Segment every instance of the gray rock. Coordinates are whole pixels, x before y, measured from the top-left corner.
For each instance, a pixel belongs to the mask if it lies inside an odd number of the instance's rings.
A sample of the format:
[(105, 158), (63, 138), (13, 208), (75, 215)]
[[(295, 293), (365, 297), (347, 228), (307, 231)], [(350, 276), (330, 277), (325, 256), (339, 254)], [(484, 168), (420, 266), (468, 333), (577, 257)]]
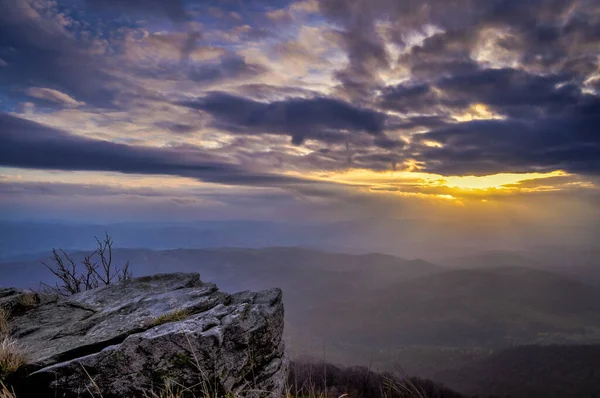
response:
[(0, 308), (11, 311), (13, 307), (17, 305), (19, 301), (19, 297), (22, 297), (23, 291), (18, 289), (10, 288), (0, 288)]
[[(287, 368), (283, 339), (283, 307), (281, 290), (273, 289), (257, 293), (245, 292), (232, 295), (219, 291), (214, 284), (202, 282), (198, 274), (163, 274), (135, 279), (77, 294), (66, 299), (45, 300), (42, 304), (12, 319), (13, 334), (27, 349), (28, 364), (27, 373), (16, 386), (27, 396), (83, 397), (87, 396), (118, 397), (141, 397), (169, 382), (188, 389), (197, 396), (208, 390), (221, 396), (230, 393), (238, 397), (281, 396)], [(176, 312), (180, 318), (169, 317)]]
[(27, 290), (8, 288), (0, 288), (0, 308), (7, 311), (12, 316), (17, 316), (41, 304), (43, 304), (56, 301), (56, 296), (45, 294), (40, 294)]

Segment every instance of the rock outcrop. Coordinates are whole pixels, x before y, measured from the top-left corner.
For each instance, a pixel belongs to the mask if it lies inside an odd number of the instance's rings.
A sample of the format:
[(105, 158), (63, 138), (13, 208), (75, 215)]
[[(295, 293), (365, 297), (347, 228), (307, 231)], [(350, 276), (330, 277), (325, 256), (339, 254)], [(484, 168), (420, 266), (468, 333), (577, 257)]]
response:
[(284, 353), (282, 292), (278, 289), (230, 294), (219, 291), (214, 284), (201, 282), (199, 274), (163, 274), (139, 278), (84, 292), (62, 299), (38, 296), (38, 304), (25, 308), (18, 303), (30, 301), (21, 299), (22, 293), (3, 289), (0, 301), (18, 310), (11, 320), (12, 333), (26, 349), (28, 364), (15, 378), (14, 383), (23, 396), (47, 397), (72, 397), (101, 396), (105, 398), (149, 396), (149, 390), (157, 391), (170, 382), (200, 397), (209, 392), (218, 396), (230, 395), (241, 397), (281, 396), (287, 370), (287, 359)]

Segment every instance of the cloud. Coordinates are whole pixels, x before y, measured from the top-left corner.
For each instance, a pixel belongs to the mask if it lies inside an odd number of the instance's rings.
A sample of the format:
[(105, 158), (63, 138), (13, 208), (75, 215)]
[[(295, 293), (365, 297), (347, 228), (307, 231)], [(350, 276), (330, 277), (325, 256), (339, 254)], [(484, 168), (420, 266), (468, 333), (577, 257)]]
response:
[(301, 0), (292, 2), (286, 7), (267, 11), (265, 15), (272, 21), (278, 23), (291, 22), (296, 16), (301, 15), (312, 14), (317, 13), (319, 9), (319, 5), (317, 0)]
[(293, 143), (297, 145), (302, 144), (306, 138), (332, 143), (353, 140), (349, 135), (363, 132), (384, 139), (383, 134), (384, 124), (386, 119), (385, 115), (369, 109), (360, 108), (336, 99), (319, 97), (307, 99), (301, 98), (292, 98), (285, 100), (266, 103), (214, 91), (206, 96), (193, 101), (182, 102), (181, 105), (206, 112), (214, 117), (214, 126), (230, 132), (246, 134), (275, 134), (291, 136)]
[[(577, 83), (577, 74), (566, 72), (541, 75), (514, 68), (482, 69), (478, 68), (444, 76), (427, 83), (408, 83), (386, 88), (379, 100), (379, 105), (387, 109), (405, 113), (426, 113), (440, 115), (431, 117), (432, 124), (427, 125), (415, 123), (426, 130), (423, 134), (413, 135), (413, 143), (404, 154), (406, 158), (412, 158), (419, 162), (422, 170), (447, 175), (473, 174), (477, 175), (507, 172), (521, 172), (563, 170), (574, 173), (595, 174), (600, 173), (600, 141), (593, 128), (599, 122), (600, 100), (597, 96), (583, 93)], [(490, 120), (464, 121), (464, 111), (479, 110), (477, 118)], [(396, 123), (397, 128), (414, 127), (409, 123)]]
[(332, 31), (326, 28), (320, 27), (303, 26), (298, 32), (297, 36), (289, 40), (282, 41), (273, 46), (273, 51), (276, 55), (280, 72), (288, 75), (292, 75), (304, 79), (311, 74), (311, 71), (319, 70), (321, 74), (335, 70), (336, 64), (336, 59), (344, 55), (332, 36)]
[[(599, 22), (600, 6), (597, 1), (589, 0), (575, 1), (534, 0), (526, 3), (511, 0), (483, 1), (460, 0), (456, 1), (432, 0), (424, 2), (404, 2), (392, 0), (377, 0), (350, 2), (342, 0), (320, 0), (320, 9), (324, 16), (340, 28), (350, 61), (347, 67), (340, 68), (337, 77), (347, 91), (354, 92), (358, 88), (367, 93), (384, 83), (376, 78), (393, 67), (403, 77), (423, 81), (473, 71), (480, 67), (480, 61), (492, 67), (501, 62), (497, 55), (509, 56), (511, 67), (523, 68), (530, 72), (547, 73), (570, 72), (582, 78), (597, 70), (596, 48), (600, 43), (597, 27)], [(395, 47), (395, 54), (389, 51)]]
[(289, 11), (285, 9), (275, 9), (277, 10), (268, 11), (266, 14), (267, 18), (275, 22), (279, 22), (280, 23), (285, 22), (289, 22), (293, 19)]
[(178, 123), (165, 121), (155, 123), (158, 127), (169, 130), (171, 132), (178, 134), (187, 134), (192, 133), (198, 130), (198, 127), (190, 124), (182, 123)]
[(454, 112), (467, 108), (473, 104), (484, 104), (502, 115), (517, 117), (535, 117), (541, 114), (552, 114), (577, 105), (584, 98), (578, 86), (572, 82), (572, 76), (565, 74), (538, 75), (510, 68), (500, 69), (481, 69), (459, 72), (452, 76), (444, 77), (430, 83), (412, 84), (403, 84), (385, 89), (380, 99), (381, 106), (403, 112), (425, 112), (435, 110), (442, 112), (449, 110)]
[[(143, 63), (131, 58), (136, 52), (132, 50), (128, 56), (128, 61), (134, 79), (152, 79), (161, 87), (169, 93), (176, 93), (177, 89), (173, 90), (169, 83), (185, 82), (188, 88), (196, 88), (206, 90), (221, 86), (253, 82), (268, 73), (269, 69), (265, 65), (249, 62), (238, 54), (213, 47), (202, 47), (193, 49), (189, 54), (189, 59), (182, 63), (180, 59), (175, 60), (166, 58), (160, 58), (150, 52), (145, 54), (151, 58), (145, 59)], [(180, 52), (174, 48), (173, 51), (179, 56)], [(144, 84), (139, 84), (143, 91)]]
[(59, 104), (69, 107), (73, 107), (73, 108), (85, 105), (85, 103), (78, 101), (66, 94), (60, 91), (54, 89), (39, 87), (31, 87), (26, 90), (26, 94), (32, 97), (43, 100), (48, 101)]
[(478, 69), (478, 64), (471, 57), (471, 52), (475, 42), (475, 37), (472, 31), (464, 30), (454, 32), (449, 32), (437, 33), (425, 39), (421, 45), (413, 46), (408, 53), (400, 55), (398, 63), (404, 67), (409, 69), (412, 77), (417, 79), (428, 80), (432, 77), (437, 78), (444, 76), (450, 76), (460, 73), (466, 73), (474, 71)]
[(166, 17), (177, 22), (188, 20), (189, 16), (184, 4), (183, 0), (86, 0), (87, 5), (92, 8), (98, 10), (114, 10), (131, 15), (159, 16)]
[(109, 171), (130, 174), (174, 175), (194, 178), (205, 181), (236, 185), (252, 185), (261, 186), (273, 184), (282, 184), (303, 183), (302, 179), (244, 170), (236, 165), (215, 158), (207, 153), (190, 149), (164, 149), (134, 146), (85, 138), (71, 134), (7, 114), (0, 113), (0, 165), (9, 167), (62, 170)]
[[(423, 170), (448, 175), (472, 174), (477, 175), (505, 172), (517, 172), (562, 170), (573, 173), (590, 174), (596, 175), (600, 173), (600, 137), (597, 133), (597, 127), (600, 122), (600, 98), (589, 96), (579, 101), (578, 105), (559, 115), (548, 114), (541, 117), (521, 120), (516, 119), (500, 120), (481, 120), (454, 124), (419, 135), (412, 149), (417, 153), (416, 158), (424, 164)], [(440, 146), (423, 145), (425, 141), (438, 142)]]
[(128, 195), (144, 197), (166, 197), (171, 195), (172, 191), (148, 187), (141, 188), (137, 187), (132, 188), (120, 185), (84, 184), (65, 183), (34, 181), (0, 181), (0, 191), (5, 195), (25, 196), (38, 195), (67, 196), (73, 196), (77, 195), (98, 197), (107, 196)]
[(319, 4), (317, 0), (301, 0), (293, 3), (289, 6), (290, 11), (294, 12), (311, 13), (317, 13), (319, 10)]
[(180, 32), (150, 32), (141, 28), (140, 30), (131, 30), (126, 35), (123, 44), (124, 49), (123, 54), (126, 60), (131, 63), (134, 67), (140, 64), (145, 64), (155, 68), (157, 62), (174, 62), (179, 61), (184, 62), (189, 60), (199, 62), (215, 59), (226, 54), (226, 50), (216, 47), (203, 44), (203, 38), (202, 33), (198, 31)]
[[(476, 1), (316, 0), (235, 1), (87, 0), (85, 8), (46, 0), (0, 0), (0, 78), (2, 111), (22, 110), (29, 118), (56, 128), (16, 123), (14, 113), (3, 117), (3, 123), (29, 131), (49, 131), (57, 140), (55, 150), (68, 152), (81, 162), (63, 160), (39, 147), (43, 134), (32, 135), (32, 150), (41, 160), (28, 158), (23, 139), (3, 131), (3, 142), (21, 151), (18, 157), (6, 153), (14, 166), (47, 168), (110, 170), (123, 172), (164, 173), (219, 181), (273, 173), (352, 169), (389, 170), (419, 169), (444, 174), (514, 172), (563, 169), (575, 173), (598, 173), (596, 163), (598, 144), (591, 127), (597, 123), (599, 30), (600, 4), (592, 0), (534, 0), (524, 3), (511, 0)], [(274, 25), (269, 16), (286, 21)], [(92, 141), (82, 135), (110, 140)], [(75, 153), (89, 154), (85, 161)]]
[(31, 4), (25, 0), (0, 0), (0, 45), (3, 60), (7, 63), (0, 74), (0, 83), (3, 87), (28, 86), (50, 87), (63, 92), (68, 92), (74, 97), (86, 103), (101, 106), (111, 106), (116, 93), (112, 85), (117, 80), (107, 71), (105, 58), (106, 48), (104, 42), (90, 37), (89, 32), (83, 32), (77, 40), (64, 24), (64, 15), (58, 12), (54, 3), (36, 2)]
[(186, 76), (193, 81), (203, 83), (221, 83), (228, 80), (249, 79), (265, 73), (269, 70), (261, 65), (249, 63), (242, 57), (235, 54), (227, 54), (219, 59), (218, 63), (213, 63), (195, 64), (191, 65)]

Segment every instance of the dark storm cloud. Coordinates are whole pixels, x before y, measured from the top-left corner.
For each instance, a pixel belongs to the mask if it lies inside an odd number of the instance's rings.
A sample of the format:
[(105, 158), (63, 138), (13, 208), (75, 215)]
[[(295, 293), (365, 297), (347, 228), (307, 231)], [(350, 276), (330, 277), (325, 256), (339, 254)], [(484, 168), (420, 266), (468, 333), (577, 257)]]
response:
[(173, 133), (178, 134), (187, 134), (192, 133), (198, 130), (198, 127), (190, 124), (170, 122), (168, 121), (163, 121), (161, 122), (157, 122), (155, 125), (160, 128), (165, 129)]
[(424, 128), (428, 129), (437, 128), (444, 126), (453, 121), (449, 117), (435, 116), (413, 116), (407, 118), (397, 119), (390, 123), (389, 122), (388, 128), (391, 130), (399, 129), (402, 130), (410, 130), (418, 128), (422, 129)]
[(262, 65), (255, 64), (246, 62), (243, 58), (236, 54), (232, 53), (228, 53), (214, 60), (203, 62), (187, 62), (177, 63), (167, 62), (157, 65), (132, 65), (133, 70), (138, 77), (146, 77), (159, 80), (168, 81), (189, 81), (193, 84), (197, 84), (206, 87), (210, 87), (224, 83), (228, 83), (242, 81), (248, 81), (253, 79), (268, 72), (268, 68)]
[(384, 137), (383, 132), (386, 116), (372, 110), (357, 107), (336, 99), (328, 98), (315, 98), (307, 99), (299, 98), (270, 102), (260, 102), (224, 93), (214, 92), (206, 96), (193, 101), (184, 102), (182, 105), (209, 113), (214, 119), (214, 126), (231, 132), (247, 134), (268, 134), (291, 135), (293, 144), (300, 144), (306, 139), (313, 139), (325, 142), (346, 142), (349, 138), (347, 132), (354, 133), (365, 132), (378, 138), (378, 142), (389, 146), (392, 142)]
[(422, 112), (426, 108), (440, 105), (440, 100), (430, 84), (409, 84), (411, 83), (385, 88), (379, 100), (380, 104), (383, 108), (405, 112), (414, 112), (412, 111)]
[(195, 178), (203, 181), (216, 182), (228, 184), (255, 185), (299, 183), (303, 180), (280, 176), (246, 171), (235, 165), (226, 163), (210, 157), (207, 153), (187, 149), (161, 149), (131, 146), (77, 136), (7, 114), (0, 113), (0, 165), (10, 167), (59, 170), (108, 171), (135, 174), (173, 175)]
[(451, 32), (438, 33), (424, 40), (422, 46), (415, 46), (405, 55), (401, 55), (399, 59), (399, 63), (409, 68), (414, 79), (428, 80), (432, 76), (451, 76), (458, 73), (464, 73), (478, 69), (478, 65), (475, 61), (471, 59), (471, 50), (474, 44), (476, 37), (473, 32), (463, 31)]
[[(582, 91), (582, 84), (598, 71), (598, 49), (600, 45), (600, 3), (592, 1), (537, 0), (526, 2), (503, 0), (484, 2), (473, 1), (409, 3), (400, 15), (396, 6), (385, 0), (375, 2), (381, 9), (398, 17), (399, 23), (392, 26), (386, 36), (397, 43), (404, 43), (406, 30), (429, 22), (441, 29), (399, 56), (398, 65), (410, 72), (409, 82), (383, 88), (377, 103), (381, 107), (403, 113), (433, 114), (430, 126), (414, 123), (415, 127), (427, 128), (429, 132), (416, 136), (404, 155), (421, 162), (424, 170), (447, 175), (562, 170), (577, 173), (599, 173), (598, 100), (597, 94)], [(482, 104), (496, 117), (501, 116), (503, 120), (485, 120), (460, 123), (450, 117), (462, 114), (476, 104)], [(482, 41), (495, 46), (485, 62), (476, 62), (474, 55)], [(515, 66), (499, 68), (486, 64), (504, 51)], [(398, 129), (413, 127), (411, 117), (395, 124)], [(439, 142), (442, 148), (425, 145), (426, 141)], [(462, 10), (462, 17), (455, 17), (456, 7)]]
[(320, 5), (320, 11), (327, 17), (345, 29), (341, 32), (342, 44), (347, 54), (349, 62), (346, 68), (337, 71), (336, 76), (349, 96), (356, 100), (363, 99), (372, 95), (372, 88), (380, 84), (373, 71), (387, 69), (389, 65), (389, 56), (385, 48), (385, 42), (376, 30), (375, 23), (379, 16), (377, 12), (380, 8), (375, 4), (371, 8), (364, 2), (350, 2), (335, 0), (321, 0)]
[(491, 11), (485, 22), (489, 26), (507, 26), (512, 28), (514, 32), (512, 39), (504, 40), (502, 44), (505, 48), (518, 51), (521, 55), (521, 61), (531, 67), (535, 67), (540, 71), (556, 69), (557, 68), (584, 76), (595, 70), (597, 47), (600, 43), (600, 3), (594, 0), (538, 0), (527, 2), (507, 1), (499, 2)]
[(86, 0), (86, 4), (91, 8), (98, 11), (117, 11), (131, 15), (154, 15), (167, 17), (174, 21), (183, 21), (189, 18), (184, 4), (183, 0)]
[(514, 69), (488, 69), (469, 74), (463, 74), (441, 80), (437, 87), (445, 93), (452, 103), (466, 105), (473, 103), (483, 103), (490, 106), (507, 115), (514, 116), (524, 116), (535, 115), (537, 110), (547, 114), (558, 112), (577, 104), (583, 97), (578, 86), (571, 83), (568, 75), (534, 75)]
[(199, 64), (190, 66), (187, 76), (190, 80), (200, 83), (216, 83), (231, 79), (248, 79), (267, 72), (267, 68), (261, 65), (257, 65), (248, 63), (240, 56), (233, 54), (228, 54), (220, 59), (218, 63)]
[[(3, 115), (1, 123), (35, 131), (49, 131), (60, 140), (47, 142), (57, 151), (42, 151), (43, 134), (12, 135), (2, 130), (3, 143), (20, 149), (19, 157), (3, 150), (3, 161), (27, 167), (103, 170), (187, 175), (200, 173), (204, 179), (249, 178), (249, 174), (214, 157), (217, 153), (243, 163), (244, 156), (267, 167), (316, 170), (306, 159), (325, 169), (368, 168), (379, 170), (416, 160), (424, 169), (444, 174), (564, 169), (575, 172), (597, 173), (596, 112), (600, 82), (597, 76), (600, 41), (600, 2), (593, 0), (439, 0), (417, 1), (379, 0), (319, 0), (319, 14), (305, 20), (293, 19), (275, 29), (264, 19), (290, 5), (288, 0), (215, 1), (157, 0), (85, 0), (87, 7), (68, 7), (71, 2), (0, 0), (0, 82), (5, 109), (52, 112), (67, 108), (75, 121), (77, 112), (89, 112), (108, 125), (121, 119), (154, 130), (159, 127), (177, 136), (169, 142), (185, 142), (187, 134), (200, 133), (207, 125), (253, 141), (251, 148), (240, 141), (211, 151), (212, 157), (195, 149), (152, 149), (89, 140)], [(290, 78), (277, 62), (291, 35), (301, 36), (300, 22), (326, 36), (325, 49), (316, 49), (323, 43), (303, 47), (303, 55), (310, 60), (305, 76)], [(457, 122), (478, 103), (500, 120)], [(285, 155), (290, 148), (280, 139), (262, 134), (290, 137), (295, 145), (305, 144), (310, 156)], [(179, 120), (167, 114), (174, 100), (202, 96), (181, 104), (186, 116)], [(265, 30), (269, 34), (249, 44), (243, 32)], [(24, 137), (36, 137), (31, 143), (38, 158), (26, 156)], [(319, 50), (331, 55), (331, 63), (319, 64)], [(128, 115), (117, 115), (97, 108), (118, 107)], [(442, 143), (442, 149), (425, 145), (426, 140)], [(236, 14), (236, 22), (214, 16)], [(339, 86), (318, 87), (334, 78)], [(259, 163), (268, 151), (274, 162)], [(75, 153), (72, 159), (58, 157), (55, 153)], [(156, 108), (166, 101), (170, 105), (147, 117)], [(209, 7), (218, 7), (220, 12), (207, 13)], [(115, 123), (114, 138), (122, 127)], [(283, 146), (274, 152), (272, 142)], [(324, 98), (320, 90), (334, 93)], [(237, 96), (213, 91), (224, 90)]]
[(121, 195), (126, 194), (145, 197), (166, 197), (172, 194), (172, 192), (160, 190), (160, 187), (152, 188), (137, 188), (127, 187), (127, 188), (95, 184), (80, 184), (53, 182), (11, 181), (4, 181), (0, 180), (0, 192), (4, 195), (41, 195), (64, 196), (84, 195), (98, 197), (113, 195)]
[(456, 111), (466, 108), (472, 104), (482, 103), (501, 114), (516, 117), (534, 117), (540, 114), (550, 114), (572, 108), (585, 98), (578, 86), (572, 83), (572, 76), (567, 74), (555, 75), (537, 75), (514, 69), (506, 68), (502, 69), (486, 69), (476, 70), (469, 73), (459, 73), (454, 76), (442, 78), (432, 83), (409, 85), (401, 85), (385, 89), (380, 100), (383, 107), (403, 112), (412, 111), (423, 112), (438, 108), (449, 108)]
[[(541, 72), (556, 72), (562, 70), (577, 74), (582, 78), (597, 69), (597, 49), (600, 44), (600, 3), (594, 0), (534, 0), (525, 2), (518, 0), (499, 0), (483, 1), (463, 0), (453, 1), (439, 0), (417, 1), (375, 0), (346, 1), (342, 0), (320, 0), (320, 9), (325, 16), (342, 28), (341, 33), (350, 61), (348, 66), (338, 72), (338, 78), (348, 91), (355, 92), (357, 84), (368, 91), (378, 87), (379, 83), (367, 76), (376, 76), (375, 72), (390, 69), (389, 56), (385, 51), (384, 40), (405, 48), (414, 32), (424, 32), (424, 25), (435, 26), (439, 31), (399, 56), (399, 65), (410, 70), (413, 79), (426, 80), (449, 76), (459, 73), (472, 72), (480, 67), (473, 58), (473, 51), (480, 42), (479, 35), (489, 29), (507, 33), (506, 38), (494, 33), (499, 47), (511, 52), (522, 63)], [(385, 29), (378, 29), (382, 23), (386, 24)]]
[(238, 10), (249, 10), (253, 11), (274, 10), (282, 8), (288, 5), (295, 0), (246, 0), (242, 1), (222, 0), (196, 0), (187, 2), (184, 0), (85, 0), (86, 4), (92, 9), (99, 11), (116, 11), (129, 16), (150, 16), (167, 17), (173, 21), (178, 22), (189, 20), (193, 15), (193, 10), (199, 7), (206, 7), (205, 12), (213, 17), (221, 17), (226, 13), (234, 12)]
[[(417, 152), (416, 158), (424, 162), (426, 170), (446, 175), (467, 174), (490, 174), (502, 172), (524, 172), (562, 170), (573, 173), (590, 174), (600, 174), (600, 98), (588, 96), (565, 114), (558, 116), (549, 115), (534, 119), (482, 120), (456, 124), (420, 135), (417, 143), (411, 148)], [(441, 148), (424, 146), (419, 143), (428, 140), (444, 144)]]
[(276, 99), (280, 99), (298, 97), (310, 98), (319, 96), (318, 92), (306, 88), (285, 86), (284, 87), (265, 84), (243, 84), (235, 88), (236, 92), (246, 97), (250, 97), (257, 100), (266, 101)]
[(6, 64), (0, 74), (0, 86), (11, 89), (13, 93), (31, 86), (46, 87), (66, 92), (77, 100), (101, 106), (109, 106), (116, 93), (110, 86), (116, 80), (103, 70), (105, 63), (101, 54), (92, 53), (93, 42), (85, 39), (75, 40), (64, 26), (65, 19), (58, 16), (50, 17), (42, 17), (26, 0), (0, 0), (0, 55)]
[(349, 66), (345, 69), (337, 72), (336, 76), (351, 97), (357, 100), (367, 98), (372, 95), (372, 88), (376, 86), (380, 83), (373, 72), (377, 70), (384, 70), (388, 68), (389, 62), (388, 55), (385, 49), (383, 40), (375, 33), (374, 27), (357, 22), (358, 26), (352, 26), (350, 30), (345, 34), (344, 39), (347, 55), (349, 59)]

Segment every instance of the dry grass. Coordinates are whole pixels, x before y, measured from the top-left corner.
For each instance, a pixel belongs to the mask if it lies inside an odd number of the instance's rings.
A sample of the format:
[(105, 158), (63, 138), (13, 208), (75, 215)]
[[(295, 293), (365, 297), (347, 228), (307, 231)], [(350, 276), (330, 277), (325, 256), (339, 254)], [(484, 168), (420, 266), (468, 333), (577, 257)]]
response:
[(173, 383), (167, 381), (162, 389), (145, 394), (145, 398), (184, 398), (186, 397), (185, 393), (185, 389), (182, 388)]
[[(9, 323), (9, 318), (10, 314), (8, 310), (0, 308), (0, 382), (9, 374), (13, 373), (26, 363), (24, 362), (26, 361), (23, 348), (17, 341), (10, 336), (11, 329)], [(6, 390), (3, 386), (2, 394), (7, 394)], [(0, 398), (4, 398), (5, 395), (0, 395)]]
[(8, 336), (4, 336), (0, 341), (0, 379), (4, 378), (7, 375), (13, 373), (26, 363), (23, 347), (14, 339)]
[[(243, 394), (239, 396), (228, 394), (224, 396), (219, 396), (209, 393), (201, 393), (201, 395), (195, 395), (191, 393), (190, 389), (173, 382), (166, 381), (164, 388), (157, 390), (153, 390), (144, 394), (144, 398), (243, 398)], [(306, 386), (305, 392), (292, 393), (288, 387), (281, 397), (275, 397), (265, 391), (264, 396), (270, 398), (350, 398), (354, 396), (346, 393), (340, 394), (334, 394), (330, 392), (319, 391), (315, 386)], [(416, 386), (411, 383), (401, 386), (394, 386), (395, 391), (391, 394), (382, 393), (382, 398), (395, 398), (399, 397), (406, 398), (426, 398), (426, 395)], [(17, 398), (13, 390), (11, 390), (0, 381), (0, 398)], [(88, 389), (90, 396), (94, 398), (103, 398), (99, 388), (88, 373), (88, 376), (92, 382), (95, 392)]]
[(6, 377), (8, 375), (16, 371), (25, 364), (25, 358), (22, 347), (14, 339), (10, 337), (10, 326), (8, 321), (10, 313), (7, 309), (0, 308), (0, 398), (15, 398), (14, 392), (10, 391), (2, 382)]
[(161, 325), (170, 322), (182, 321), (190, 316), (190, 312), (184, 309), (180, 309), (170, 313), (164, 314), (153, 319), (149, 320), (148, 325), (149, 327), (153, 327)]
[(3, 339), (4, 337), (8, 337), (10, 333), (10, 326), (8, 321), (10, 316), (10, 312), (4, 308), (0, 307), (0, 339)]
[(341, 395), (329, 394), (322, 392), (315, 392), (317, 391), (310, 392), (303, 394), (297, 394), (295, 395), (288, 391), (288, 392), (283, 395), (282, 398), (350, 398), (349, 394), (345, 394), (345, 393)]
[(27, 309), (35, 307), (39, 304), (38, 303), (37, 297), (35, 293), (29, 292), (31, 293), (26, 293), (22, 294), (19, 298), (19, 304), (23, 307)]
[[(145, 398), (216, 398), (239, 398), (234, 396), (222, 397), (214, 397), (210, 395), (205, 395), (200, 397), (185, 395), (185, 390), (176, 388), (168, 384), (164, 389), (157, 392), (152, 392), (145, 395)], [(347, 394), (342, 395), (339, 397), (333, 397), (323, 394), (315, 394), (296, 396), (290, 394), (286, 394), (280, 398), (348, 398)], [(0, 398), (17, 398), (13, 390), (11, 390), (0, 381)]]
[(8, 388), (5, 384), (0, 381), (0, 398), (16, 398), (16, 396), (14, 392), (14, 390)]

